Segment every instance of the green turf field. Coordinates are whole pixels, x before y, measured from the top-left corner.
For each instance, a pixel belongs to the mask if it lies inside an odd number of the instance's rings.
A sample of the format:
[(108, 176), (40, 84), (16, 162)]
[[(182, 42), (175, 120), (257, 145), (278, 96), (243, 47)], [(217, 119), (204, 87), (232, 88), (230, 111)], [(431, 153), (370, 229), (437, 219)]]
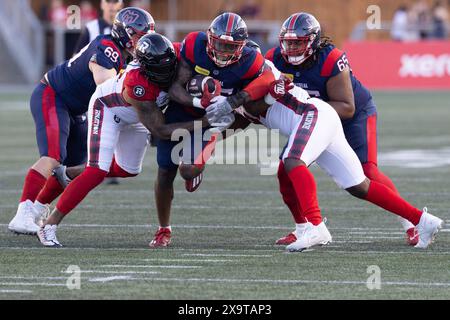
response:
[[(25, 172), (37, 157), (33, 122), (27, 107), (27, 95), (2, 94), (0, 101), (0, 299), (432, 299), (450, 299), (450, 228), (446, 225), (428, 250), (419, 250), (406, 246), (400, 225), (394, 216), (360, 200), (356, 200), (337, 188), (329, 178), (315, 168), (321, 205), (334, 241), (330, 246), (303, 253), (286, 253), (283, 247), (273, 246), (274, 240), (292, 230), (293, 224), (289, 213), (281, 201), (275, 176), (260, 176), (257, 165), (213, 165), (208, 168), (201, 188), (193, 194), (186, 193), (182, 179), (177, 181), (172, 221), (173, 241), (170, 249), (148, 250), (147, 245), (156, 229), (156, 215), (153, 197), (153, 184), (155, 173), (155, 149), (150, 149), (146, 158), (144, 171), (139, 177), (125, 181), (118, 186), (102, 186), (91, 194), (64, 222), (58, 232), (59, 240), (66, 246), (60, 249), (42, 248), (36, 237), (15, 235), (7, 231), (7, 224), (15, 213)], [(450, 223), (450, 93), (375, 93), (379, 110), (380, 156), (383, 170), (391, 176), (403, 195), (418, 207), (427, 206), (430, 212)], [(69, 275), (65, 271), (72, 264), (81, 268), (81, 289), (70, 290), (65, 286)], [(379, 266), (381, 273), (381, 290), (369, 290), (366, 284), (368, 266)]]

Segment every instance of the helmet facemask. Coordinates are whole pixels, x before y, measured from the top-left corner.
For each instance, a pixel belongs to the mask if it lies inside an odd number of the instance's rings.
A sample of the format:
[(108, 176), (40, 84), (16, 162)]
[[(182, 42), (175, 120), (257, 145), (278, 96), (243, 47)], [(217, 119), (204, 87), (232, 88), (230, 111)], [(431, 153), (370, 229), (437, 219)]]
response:
[(152, 24), (150, 30), (146, 31), (141, 30), (137, 30), (131, 27), (127, 27), (126, 26), (125, 31), (129, 39), (129, 40), (125, 45), (127, 51), (134, 56), (134, 51), (140, 38), (147, 34), (155, 32), (154, 27)]
[(289, 64), (296, 65), (300, 65), (306, 60), (314, 53), (313, 44), (316, 39), (316, 35), (312, 34), (307, 36), (298, 36), (294, 33), (287, 32), (279, 36), (281, 52), (283, 57)]
[(241, 58), (244, 47), (247, 41), (243, 40), (236, 41), (230, 36), (223, 35), (219, 37), (215, 35), (210, 31), (207, 32), (208, 37), (207, 50), (208, 55), (215, 63), (219, 67), (225, 67), (232, 64), (236, 62)]
[(176, 74), (177, 61), (175, 57), (175, 59), (167, 58), (167, 61), (161, 62), (157, 64), (141, 62), (146, 76), (150, 81), (158, 85), (163, 88), (169, 88), (174, 79)]

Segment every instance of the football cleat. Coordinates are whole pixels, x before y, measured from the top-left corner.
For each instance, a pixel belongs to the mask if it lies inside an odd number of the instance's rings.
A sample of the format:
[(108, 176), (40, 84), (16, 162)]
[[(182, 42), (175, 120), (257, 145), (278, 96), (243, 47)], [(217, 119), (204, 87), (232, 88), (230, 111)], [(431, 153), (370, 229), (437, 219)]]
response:
[(56, 233), (57, 225), (45, 225), (44, 227), (40, 228), (40, 229), (37, 234), (39, 240), (44, 246), (49, 247), (62, 247), (61, 243), (57, 240)]
[(41, 227), (42, 227), (46, 219), (49, 217), (50, 213), (50, 205), (48, 204), (42, 204), (38, 201), (35, 201), (34, 205), (35, 213), (36, 211), (36, 216), (35, 223)]
[(291, 252), (300, 252), (317, 245), (322, 246), (327, 244), (332, 241), (332, 237), (323, 221), (319, 225), (315, 226), (311, 223), (307, 222), (304, 227), (301, 233), (297, 234), (298, 238), (295, 242), (287, 246), (286, 249)]
[(406, 238), (407, 244), (411, 246), (415, 246), (418, 243), (419, 239), (419, 235), (417, 229), (415, 227), (408, 229), (406, 232)]
[(186, 180), (185, 183), (185, 187), (188, 192), (192, 192), (196, 191), (199, 187), (203, 179), (203, 173), (200, 173), (200, 174), (193, 178), (194, 179)]
[(12, 232), (20, 234), (29, 234), (33, 235), (37, 233), (40, 228), (36, 221), (39, 218), (38, 213), (35, 209), (32, 200), (27, 200), (20, 203), (16, 214), (9, 224), (8, 229)]
[(53, 174), (64, 189), (65, 187), (66, 189), (67, 185), (73, 180), (68, 177), (66, 172), (67, 168), (67, 167), (63, 165), (60, 165), (56, 167), (56, 168), (52, 170), (52, 176)]
[(427, 248), (434, 240), (434, 238), (438, 231), (442, 228), (443, 222), (441, 219), (428, 213), (426, 208), (424, 208), (422, 215), (419, 222), (416, 227), (419, 235), (419, 240), (415, 248)]
[(295, 232), (292, 232), (287, 235), (283, 237), (276, 240), (275, 244), (278, 245), (288, 245), (296, 241), (297, 239)]
[[(277, 245), (288, 245), (295, 242), (297, 240), (297, 236), (298, 234), (302, 234), (306, 226), (306, 223), (299, 223), (301, 224), (296, 224), (296, 230), (292, 232), (286, 236), (279, 239), (276, 242)], [(326, 218), (323, 219), (324, 223), (326, 222)]]
[(162, 247), (166, 247), (170, 244), (171, 240), (171, 230), (170, 228), (160, 227), (156, 233), (153, 239), (148, 245), (152, 248)]

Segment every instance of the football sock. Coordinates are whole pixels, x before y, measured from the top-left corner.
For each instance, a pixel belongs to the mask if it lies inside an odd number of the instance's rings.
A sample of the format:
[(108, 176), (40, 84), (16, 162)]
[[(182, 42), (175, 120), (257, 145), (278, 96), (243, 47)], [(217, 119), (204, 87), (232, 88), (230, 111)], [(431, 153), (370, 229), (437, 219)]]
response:
[(159, 226), (158, 231), (162, 229), (169, 229), (171, 233), (172, 230), (170, 225), (168, 226), (163, 226), (165, 227)]
[(416, 226), (419, 223), (422, 213), (420, 210), (414, 207), (385, 185), (380, 183), (376, 181), (371, 181), (369, 188), (368, 193), (365, 199), (366, 200), (380, 207), (393, 213), (406, 219)]
[(377, 165), (371, 162), (367, 162), (362, 165), (364, 173), (369, 180), (377, 181), (378, 182), (382, 184), (383, 184), (396, 193), (399, 194), (398, 190), (397, 189), (391, 179), (382, 172), (379, 169)]
[(87, 195), (91, 191), (103, 181), (107, 174), (107, 172), (100, 169), (91, 167), (87, 167), (83, 172), (83, 173), (73, 180), (67, 187), (64, 191), (58, 202), (56, 206), (57, 210), (66, 215), (78, 205)]
[(121, 178), (134, 177), (138, 175), (129, 173), (120, 167), (115, 160), (115, 158), (113, 158), (113, 160), (111, 164), (109, 174), (108, 172), (107, 177), (116, 177)]
[[(399, 195), (398, 191), (391, 179), (382, 172), (381, 172), (376, 164), (371, 162), (367, 162), (362, 165), (365, 174), (367, 178), (371, 180), (376, 181), (386, 186), (397, 194)], [(411, 222), (399, 216), (399, 221), (402, 225), (403, 229), (406, 231), (415, 226)]]
[(47, 181), (43, 189), (41, 190), (36, 199), (38, 201), (42, 204), (49, 204), (55, 200), (64, 190), (64, 189), (58, 181), (56, 177), (54, 176), (50, 176), (47, 180)]
[(24, 184), (22, 194), (20, 201), (21, 202), (28, 200), (30, 200), (34, 202), (39, 193), (44, 186), (46, 182), (46, 178), (40, 173), (34, 169), (30, 169), (26, 175)]
[(305, 220), (311, 223), (316, 226), (320, 224), (322, 221), (319, 205), (318, 206), (317, 191), (316, 184), (313, 176), (309, 170), (306, 166), (298, 166), (288, 173), (290, 179), (297, 196), (298, 202), (302, 210), (302, 214)]
[(302, 215), (300, 204), (298, 202), (296, 193), (287, 173), (286, 173), (283, 161), (280, 161), (278, 171), (279, 189), (282, 196), (284, 202), (288, 207), (294, 219), (297, 224), (306, 223), (306, 221)]

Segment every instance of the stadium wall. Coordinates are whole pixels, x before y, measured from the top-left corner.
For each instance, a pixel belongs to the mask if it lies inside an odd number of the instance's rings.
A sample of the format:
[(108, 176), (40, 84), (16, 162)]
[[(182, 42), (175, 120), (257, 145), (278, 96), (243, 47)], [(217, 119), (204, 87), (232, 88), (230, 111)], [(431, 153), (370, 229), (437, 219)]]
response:
[[(349, 36), (355, 25), (359, 22), (367, 19), (368, 16), (367, 9), (369, 5), (378, 5), (381, 9), (381, 20), (391, 20), (396, 9), (402, 4), (413, 4), (416, 0), (327, 0), (323, 1), (311, 0), (294, 1), (290, 0), (256, 0), (254, 1), (261, 9), (258, 19), (267, 20), (279, 20), (280, 24), (290, 15), (295, 12), (306, 11), (316, 15), (321, 23), (325, 33), (333, 38), (335, 43), (340, 46)], [(220, 12), (225, 9), (234, 8), (234, 11), (239, 11), (239, 8), (249, 1), (243, 0), (227, 0), (221, 1), (215, 0), (211, 1), (199, 0), (178, 0), (177, 11), (177, 16), (179, 20), (211, 20)], [(169, 19), (168, 6), (169, 0), (151, 0), (151, 12), (156, 21), (164, 21)], [(37, 13), (43, 5), (48, 5), (51, 0), (32, 0), (31, 2)], [(388, 35), (381, 33), (373, 33), (370, 38), (386, 38)], [(65, 0), (65, 5), (78, 4), (81, 0)], [(91, 1), (98, 4), (100, 0)], [(433, 2), (432, 0), (428, 0), (430, 6)], [(127, 5), (131, 1), (125, 1)]]
[(362, 83), (371, 89), (433, 89), (450, 90), (450, 41), (434, 41), (403, 43), (395, 42), (389, 42), (366, 41), (362, 42), (349, 42), (345, 43), (344, 48), (348, 55), (350, 63), (355, 74)]

